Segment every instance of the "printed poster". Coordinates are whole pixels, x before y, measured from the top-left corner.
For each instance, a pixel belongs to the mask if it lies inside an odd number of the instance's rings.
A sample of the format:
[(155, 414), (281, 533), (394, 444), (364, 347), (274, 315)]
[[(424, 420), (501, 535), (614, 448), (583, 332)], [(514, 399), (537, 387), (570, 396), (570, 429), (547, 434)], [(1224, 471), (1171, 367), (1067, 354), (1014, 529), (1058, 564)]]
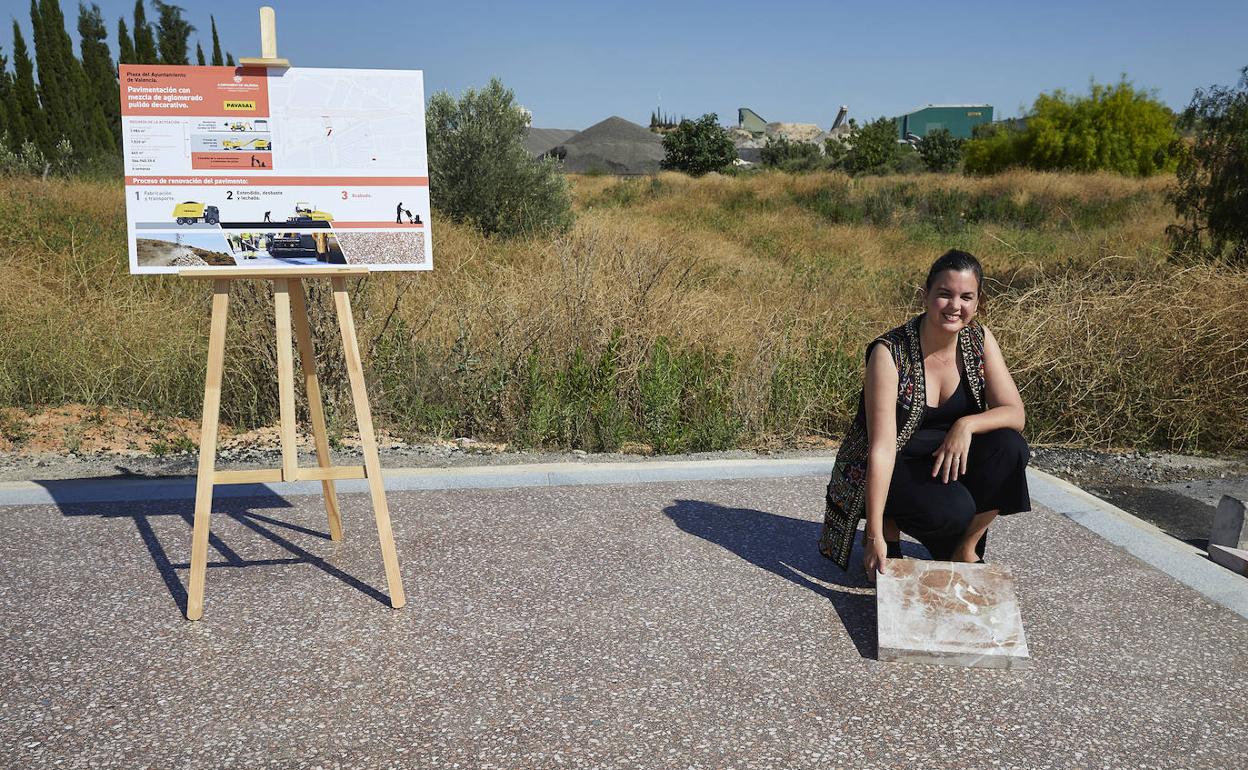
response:
[(425, 270), (432, 269), (423, 80), (421, 71), (340, 69), (134, 65), (120, 65), (120, 75), (130, 269), (133, 274), (175, 273), (183, 267), (282, 268), (358, 265), (374, 270)]

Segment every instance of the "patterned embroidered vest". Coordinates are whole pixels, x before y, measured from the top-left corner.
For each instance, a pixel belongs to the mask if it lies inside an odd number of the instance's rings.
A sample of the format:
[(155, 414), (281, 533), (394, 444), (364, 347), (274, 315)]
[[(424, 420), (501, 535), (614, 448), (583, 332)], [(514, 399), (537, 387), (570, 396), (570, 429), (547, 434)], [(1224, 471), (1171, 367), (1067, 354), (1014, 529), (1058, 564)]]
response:
[[(860, 396), (857, 413), (837, 453), (826, 495), (825, 521), (819, 543), (820, 553), (847, 570), (858, 522), (864, 517), (867, 479), (868, 441), (864, 394)], [(922, 422), (926, 401), (925, 378), (919, 335), (922, 314), (873, 341), (867, 348), (867, 359), (876, 344), (885, 344), (890, 350), (899, 375), (897, 402), (905, 419), (898, 423), (896, 444), (899, 451)], [(978, 321), (973, 321), (958, 334), (958, 343), (966, 379), (978, 409), (984, 410), (984, 329)]]

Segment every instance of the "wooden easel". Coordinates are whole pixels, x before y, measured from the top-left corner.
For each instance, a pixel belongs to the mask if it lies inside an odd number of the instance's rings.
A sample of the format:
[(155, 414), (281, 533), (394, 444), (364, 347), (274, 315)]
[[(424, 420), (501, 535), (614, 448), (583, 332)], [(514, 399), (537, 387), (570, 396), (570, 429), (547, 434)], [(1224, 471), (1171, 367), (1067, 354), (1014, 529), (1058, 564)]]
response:
[[(346, 266), (298, 270), (227, 268), (189, 268), (178, 271), (180, 276), (213, 279), (213, 297), (196, 490), (190, 576), (186, 616), (193, 621), (202, 618), (213, 489), (215, 485), (305, 480), (321, 480), (331, 539), (342, 540), (342, 525), (334, 483), (338, 479), (367, 479), (376, 520), (391, 606), (398, 609), (406, 604), (393, 536), (354, 322), (345, 277), (367, 275), (367, 268)], [(282, 467), (275, 469), (215, 471), (215, 462), (230, 283), (237, 280), (264, 280), (273, 282), (277, 350)], [(364, 466), (332, 466), (315, 361), (303, 279), (330, 279), (364, 459)], [(294, 337), (298, 345), (318, 463), (317, 468), (298, 467), (292, 335), (292, 309)], [(275, 13), (271, 7), (260, 8), (263, 58), (242, 58), (239, 63), (247, 66), (290, 67), (288, 60), (276, 58)]]

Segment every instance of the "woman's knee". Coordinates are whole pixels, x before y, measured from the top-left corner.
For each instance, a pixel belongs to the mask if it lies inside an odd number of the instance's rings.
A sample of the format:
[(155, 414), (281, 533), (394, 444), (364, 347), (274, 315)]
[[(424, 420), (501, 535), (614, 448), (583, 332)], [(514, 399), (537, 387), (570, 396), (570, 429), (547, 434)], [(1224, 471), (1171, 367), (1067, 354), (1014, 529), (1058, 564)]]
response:
[(977, 453), (981, 456), (992, 455), (998, 457), (1001, 462), (1025, 467), (1030, 459), (1030, 448), (1027, 442), (1019, 432), (1011, 428), (1003, 428), (974, 436), (971, 452), (972, 461)]

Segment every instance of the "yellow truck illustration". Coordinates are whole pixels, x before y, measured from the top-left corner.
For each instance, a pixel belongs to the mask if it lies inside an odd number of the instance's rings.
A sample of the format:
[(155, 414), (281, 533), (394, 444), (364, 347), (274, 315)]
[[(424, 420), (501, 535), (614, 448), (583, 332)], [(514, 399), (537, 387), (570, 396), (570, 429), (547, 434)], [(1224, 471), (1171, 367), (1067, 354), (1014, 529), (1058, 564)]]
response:
[(251, 124), (244, 122), (231, 122), (229, 125), (229, 130), (234, 131), (247, 131), (251, 130)]
[(260, 151), (267, 151), (271, 150), (271, 141), (261, 138), (254, 138), (249, 140), (232, 139), (222, 140), (222, 146), (226, 149), (243, 150), (250, 149)]
[(194, 224), (201, 221), (210, 225), (217, 225), (220, 219), (218, 207), (194, 201), (188, 201), (176, 205), (173, 214), (176, 222), (180, 225)]

